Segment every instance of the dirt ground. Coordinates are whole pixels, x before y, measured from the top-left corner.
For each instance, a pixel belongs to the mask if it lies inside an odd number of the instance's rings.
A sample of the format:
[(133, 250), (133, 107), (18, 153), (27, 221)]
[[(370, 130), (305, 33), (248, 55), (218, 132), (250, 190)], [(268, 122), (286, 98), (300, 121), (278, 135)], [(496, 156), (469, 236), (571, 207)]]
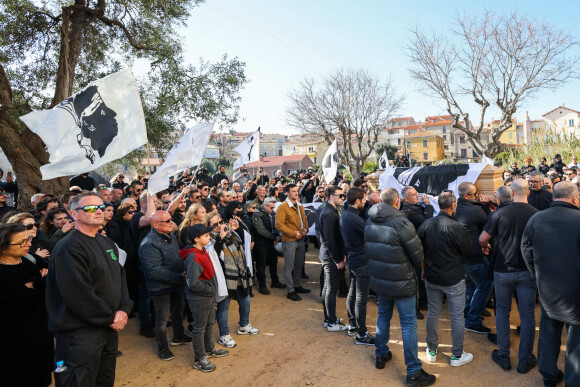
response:
[[(194, 358), (192, 346), (186, 345), (171, 348), (175, 355), (175, 360), (165, 362), (158, 359), (154, 340), (138, 336), (138, 319), (132, 319), (120, 336), (120, 349), (124, 355), (117, 360), (116, 386), (298, 386), (363, 385), (367, 386), (384, 385), (405, 386), (405, 369), (400, 326), (397, 313), (393, 315), (389, 346), (393, 353), (393, 358), (382, 371), (375, 368), (374, 346), (355, 345), (345, 332), (328, 332), (322, 327), (323, 313), (319, 295), (318, 279), (321, 267), (317, 257), (317, 250), (311, 249), (306, 258), (306, 270), (311, 279), (303, 281), (302, 285), (313, 290), (310, 294), (303, 295), (300, 303), (287, 300), (285, 289), (272, 289), (269, 296), (260, 295), (255, 289), (251, 305), (250, 323), (261, 330), (257, 336), (239, 336), (235, 334), (238, 318), (237, 303), (232, 301), (229, 314), (229, 324), (232, 336), (238, 345), (226, 357), (212, 360), (217, 366), (216, 371), (206, 374), (192, 368)], [(437, 386), (543, 386), (537, 367), (524, 376), (516, 372), (519, 340), (515, 327), (520, 324), (517, 310), (512, 310), (511, 321), (512, 371), (504, 371), (491, 360), (491, 351), (497, 347), (488, 341), (486, 335), (465, 332), (464, 351), (473, 353), (474, 359), (472, 363), (456, 368), (449, 366), (451, 344), (449, 315), (445, 304), (439, 326), (440, 346), (436, 363), (427, 362), (425, 352), (425, 320), (418, 320), (419, 354), (425, 370), (437, 376)], [(367, 320), (369, 330), (374, 335), (376, 326), (377, 304), (370, 299)], [(345, 299), (337, 299), (337, 315), (347, 320)], [(494, 317), (484, 318), (484, 324), (495, 332)], [(280, 257), (278, 270), (282, 281), (283, 259)], [(564, 345), (559, 360), (559, 367), (563, 369)], [(536, 310), (536, 324), (539, 325), (539, 306)], [(170, 327), (168, 333), (169, 340), (172, 336)]]

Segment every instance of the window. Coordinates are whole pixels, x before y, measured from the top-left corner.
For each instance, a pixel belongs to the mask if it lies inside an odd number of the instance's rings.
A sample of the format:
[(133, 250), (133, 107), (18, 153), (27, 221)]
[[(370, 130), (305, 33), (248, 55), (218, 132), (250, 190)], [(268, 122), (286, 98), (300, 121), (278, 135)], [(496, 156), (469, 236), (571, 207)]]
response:
[(448, 145), (445, 145), (444, 148), (447, 152), (448, 149)]
[(444, 125), (442, 128), (442, 133), (446, 133), (446, 128)]
[(442, 139), (446, 141), (447, 140), (446, 135), (441, 136), (444, 138)]
[(511, 139), (513, 138), (513, 133), (509, 132), (511, 133), (508, 133), (508, 138)]
[(423, 143), (423, 147), (428, 147), (428, 140), (424, 140), (422, 141)]
[(480, 156), (478, 154), (475, 150), (472, 150), (472, 157), (476, 158)]
[(461, 144), (466, 143), (465, 137), (464, 136), (460, 136), (460, 142)]
[(406, 146), (407, 148), (411, 148), (411, 141), (406, 141)]
[(574, 125), (574, 121), (575, 120), (571, 119), (569, 121), (569, 127), (573, 127)]
[(308, 151), (309, 153), (313, 153), (314, 151), (314, 147), (308, 147)]
[(466, 158), (467, 156), (467, 149), (461, 149), (461, 158)]
[(427, 160), (429, 159), (428, 154), (428, 152), (423, 152), (423, 160)]
[(398, 138), (397, 141), (397, 145), (399, 145), (400, 146), (402, 141), (401, 138)]
[(314, 156), (314, 161), (313, 159), (315, 165), (316, 163), (317, 165), (317, 158), (318, 157)]

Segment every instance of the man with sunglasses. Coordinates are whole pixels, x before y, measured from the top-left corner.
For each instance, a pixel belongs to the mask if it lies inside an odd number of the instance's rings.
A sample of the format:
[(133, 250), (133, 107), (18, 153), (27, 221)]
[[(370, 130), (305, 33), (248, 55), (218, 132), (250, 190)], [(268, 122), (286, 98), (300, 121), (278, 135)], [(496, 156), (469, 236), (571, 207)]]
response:
[(529, 195), (527, 198), (528, 203), (538, 210), (541, 211), (549, 208), (552, 202), (552, 193), (542, 188), (543, 186), (543, 179), (544, 175), (538, 171), (533, 171), (529, 176), (528, 182), (529, 186)]
[(207, 183), (203, 182), (199, 183), (198, 182), (197, 188), (199, 191), (201, 195), (200, 203), (204, 203), (208, 200), (211, 200), (207, 198), (209, 198), (209, 186)]
[(321, 246), (319, 252), (319, 258), (323, 266), (324, 274), (324, 286), (322, 290), (322, 301), (324, 312), (324, 323), (329, 332), (343, 331), (349, 328), (336, 317), (336, 299), (340, 277), (340, 270), (345, 268), (346, 260), (346, 256), (342, 234), (340, 230), (340, 216), (337, 208), (343, 207), (344, 199), (344, 195), (342, 189), (335, 185), (331, 185), (326, 189), (328, 196), (328, 200), (327, 204), (320, 214), (319, 222), (320, 228), (320, 240)]
[(146, 284), (148, 294), (153, 302), (156, 314), (155, 325), (155, 337), (158, 348), (158, 355), (160, 359), (166, 361), (171, 360), (175, 357), (169, 349), (166, 334), (166, 324), (171, 313), (173, 328), (173, 338), (170, 345), (175, 346), (191, 342), (191, 338), (185, 337), (183, 322), (183, 316), (184, 302), (181, 287), (185, 280), (183, 261), (179, 255), (179, 247), (177, 239), (173, 232), (176, 227), (167, 211), (156, 211), (151, 217), (151, 230), (143, 240), (139, 248), (140, 261)]
[(134, 199), (137, 203), (137, 209), (139, 212), (140, 208), (140, 201), (139, 199), (143, 191), (143, 185), (140, 181), (136, 180), (132, 181), (129, 187), (129, 193), (126, 197)]
[(116, 359), (118, 350), (118, 332), (125, 327), (132, 304), (128, 294), (124, 268), (119, 264), (117, 247), (110, 239), (99, 234), (98, 230), (102, 228), (105, 206), (100, 198), (94, 193), (87, 193), (74, 197), (69, 203), (72, 214), (75, 220), (75, 228), (55, 246), (50, 260), (46, 286), (46, 303), (49, 320), (49, 328), (56, 338), (55, 359), (63, 361), (69, 372), (63, 373), (55, 373), (56, 385), (65, 385), (65, 381), (58, 378), (66, 376), (73, 379), (67, 385), (89, 386), (100, 385), (113, 386), (115, 378)]

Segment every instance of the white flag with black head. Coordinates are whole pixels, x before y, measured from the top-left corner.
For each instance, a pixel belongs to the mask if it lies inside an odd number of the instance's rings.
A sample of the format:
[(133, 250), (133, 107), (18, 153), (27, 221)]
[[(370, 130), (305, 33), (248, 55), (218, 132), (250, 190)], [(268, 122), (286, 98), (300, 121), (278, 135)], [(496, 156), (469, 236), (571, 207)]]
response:
[(383, 169), (383, 170), (387, 168), (389, 164), (388, 159), (386, 152), (383, 152), (382, 156), (379, 158), (378, 163), (378, 169)]
[(234, 151), (240, 154), (240, 156), (235, 162), (233, 166), (234, 170), (242, 166), (251, 162), (258, 161), (260, 154), (260, 127), (258, 130), (251, 135), (244, 141), (237, 146)]
[(187, 130), (177, 143), (172, 147), (160, 168), (151, 176), (148, 182), (148, 189), (150, 194), (154, 194), (163, 190), (169, 186), (169, 177), (190, 167), (199, 165), (203, 157), (215, 123), (201, 123)]
[(335, 139), (328, 149), (322, 161), (322, 167), (325, 179), (325, 181), (329, 184), (335, 179), (337, 172), (339, 158), (338, 160), (337, 143)]
[(40, 168), (44, 180), (63, 176), (76, 175), (93, 170), (109, 162), (120, 158), (147, 143), (146, 126), (138, 87), (130, 69), (128, 68), (93, 82), (82, 90), (68, 98), (51, 110), (32, 112), (19, 118), (34, 132), (39, 135), (45, 144), (50, 155), (49, 163)]

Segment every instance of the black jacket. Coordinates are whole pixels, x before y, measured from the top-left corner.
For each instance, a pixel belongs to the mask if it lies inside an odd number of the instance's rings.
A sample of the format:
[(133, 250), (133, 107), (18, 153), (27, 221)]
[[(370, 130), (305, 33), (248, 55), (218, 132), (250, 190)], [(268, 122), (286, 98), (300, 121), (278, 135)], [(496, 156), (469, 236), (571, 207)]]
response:
[(552, 202), (552, 193), (544, 189), (537, 190), (539, 191), (530, 190), (530, 193), (528, 197), (528, 203), (540, 211), (544, 210), (550, 207), (550, 205)]
[(74, 177), (69, 181), (70, 186), (77, 186), (82, 189), (80, 190), (85, 190), (90, 191), (94, 189), (95, 185), (95, 179), (90, 176), (84, 177), (81, 175), (79, 175)]
[(462, 256), (470, 255), (472, 248), (470, 238), (462, 224), (456, 221), (448, 214), (442, 211), (437, 216), (424, 222), (417, 232), (422, 242), (425, 256), (425, 277), (431, 283), (441, 286), (452, 286), (458, 283), (465, 278), (463, 269), (461, 265), (462, 261)]
[(522, 255), (533, 279), (537, 281), (540, 298), (543, 307), (550, 318), (574, 325), (580, 325), (580, 266), (579, 262), (580, 252), (580, 227), (580, 209), (568, 203), (560, 201), (553, 201), (549, 208), (534, 215), (530, 218), (524, 230), (521, 245)]
[(418, 230), (422, 223), (428, 219), (433, 217), (434, 213), (434, 208), (430, 205), (423, 206), (419, 204), (412, 204), (404, 202), (401, 209), (405, 215), (412, 223), (416, 230)]
[(219, 186), (222, 180), (224, 180), (224, 179), (229, 181), (228, 176), (219, 172), (218, 172), (214, 174), (212, 178), (213, 186)]
[(357, 209), (351, 206), (349, 206), (340, 219), (340, 228), (342, 235), (346, 254), (347, 266), (352, 269), (360, 268), (360, 267), (368, 265), (368, 260), (365, 251), (364, 239), (365, 221), (360, 217)]
[(462, 198), (458, 198), (457, 210), (454, 219), (465, 227), (470, 240), (471, 249), (463, 256), (462, 263), (467, 264), (478, 264), (483, 263), (483, 255), (482, 250), (479, 244), (479, 237), (487, 221), (487, 215), (481, 206), (470, 202)]
[(547, 164), (539, 164), (537, 168), (539, 171), (545, 175), (546, 175), (550, 168)]
[(73, 334), (93, 328), (106, 328), (113, 322), (116, 311), (121, 310), (129, 314), (132, 307), (127, 288), (124, 269), (118, 262), (118, 250), (112, 241), (98, 233), (95, 238), (84, 234), (77, 230), (73, 230), (55, 246), (51, 255), (47, 277), (46, 292), (46, 303), (49, 319), (49, 328), (52, 333), (64, 335)]
[(321, 212), (319, 221), (320, 229), (320, 241), (321, 245), (319, 253), (319, 258), (323, 264), (333, 262), (338, 263), (344, 260), (345, 256), (344, 243), (341, 231), (340, 230), (340, 217), (338, 211), (334, 206), (327, 204)]
[(179, 247), (177, 239), (173, 233), (169, 235), (162, 234), (152, 228), (151, 230), (143, 240), (139, 248), (139, 255), (142, 271), (145, 279), (148, 295), (160, 295), (172, 293), (180, 287), (184, 281), (183, 270), (184, 272), (184, 265), (179, 253)]
[(553, 161), (555, 162), (550, 165), (550, 168), (554, 168), (559, 174), (563, 173), (563, 167), (567, 166), (561, 160), (559, 161)]
[(416, 273), (416, 269), (423, 260), (423, 252), (422, 245), (411, 222), (399, 211), (392, 206), (384, 203), (380, 203), (373, 206), (369, 211), (364, 233), (365, 237), (365, 248), (369, 264), (369, 270), (371, 274), (371, 288), (377, 292), (380, 296), (389, 299), (399, 299), (414, 296), (418, 289)]

